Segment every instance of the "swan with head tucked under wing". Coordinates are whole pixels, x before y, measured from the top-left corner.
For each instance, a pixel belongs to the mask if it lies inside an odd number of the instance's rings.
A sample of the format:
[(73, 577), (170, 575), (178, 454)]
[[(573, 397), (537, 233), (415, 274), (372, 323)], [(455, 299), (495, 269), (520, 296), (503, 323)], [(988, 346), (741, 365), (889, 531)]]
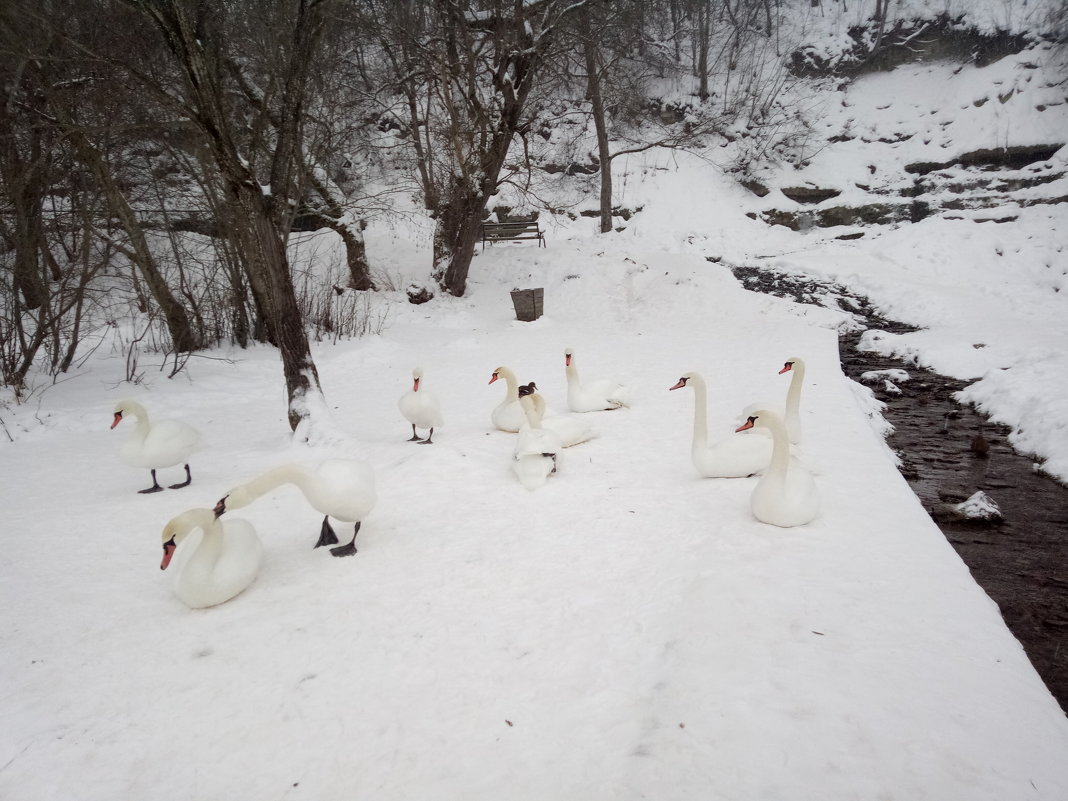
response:
[(568, 388), (568, 405), (571, 412), (581, 413), (594, 411), (618, 409), (629, 405), (629, 390), (618, 382), (606, 378), (584, 383), (580, 380), (577, 369), (573, 350), (569, 347), (565, 352), (565, 370)]
[[(167, 523), (162, 532), (163, 550), (161, 571), (170, 567), (177, 548), (177, 556), (174, 560), (174, 592), (183, 603), (192, 608), (205, 608), (226, 602), (246, 589), (256, 579), (262, 559), (262, 545), (253, 525), (242, 519), (219, 520), (210, 509), (195, 508), (178, 515)], [(199, 541), (182, 544), (190, 534), (198, 528), (203, 532)]]
[(191, 484), (191, 474), (188, 461), (191, 454), (202, 448), (202, 438), (198, 431), (184, 422), (167, 420), (151, 423), (147, 411), (143, 405), (135, 401), (127, 399), (115, 403), (112, 430), (129, 415), (135, 417), (137, 421), (134, 431), (121, 447), (120, 458), (130, 466), (150, 469), (153, 486), (139, 491), (142, 495), (164, 490), (155, 477), (157, 469), (183, 464), (187, 480), (168, 486), (172, 489), (182, 488)]
[(765, 402), (757, 402), (749, 404), (742, 412), (741, 419), (747, 419), (754, 411), (762, 409), (779, 410), (791, 443), (796, 445), (800, 443), (802, 438), (802, 429), (799, 411), (801, 391), (805, 375), (805, 363), (801, 358), (793, 357), (784, 362), (783, 368), (779, 371), (780, 375), (788, 372), (792, 373), (784, 407)]
[(694, 389), (694, 419), (691, 458), (698, 472), (703, 476), (713, 478), (746, 477), (762, 471), (767, 467), (772, 457), (773, 443), (769, 437), (754, 436), (744, 432), (731, 434), (709, 445), (707, 419), (707, 388), (702, 376), (695, 372), (686, 372), (670, 390), (674, 390), (689, 386)]
[(536, 394), (522, 396), (520, 402), (527, 419), (527, 425), (520, 429), (514, 448), (512, 467), (519, 481), (529, 490), (537, 489), (545, 484), (549, 476), (557, 471), (558, 457), (559, 452), (564, 447), (558, 434), (541, 426), (541, 417), (537, 409)]
[(491, 421), (497, 429), (511, 433), (518, 432), (526, 418), (523, 409), (519, 403), (518, 383), (515, 375), (509, 368), (502, 366), (494, 370), (488, 383), (491, 384), (502, 378), (506, 383), (506, 390), (504, 398), (493, 410), (491, 414)]
[(561, 447), (566, 448), (585, 442), (596, 437), (596, 432), (586, 421), (585, 416), (570, 414), (545, 416), (547, 405), (543, 396), (535, 391), (530, 394), (532, 409), (526, 413), (527, 418), (520, 429), (520, 433), (531, 426), (530, 420), (536, 418), (541, 428), (553, 433), (559, 438)]
[(228, 510), (245, 507), (265, 494), (285, 484), (296, 485), (312, 508), (325, 515), (315, 548), (339, 542), (330, 522), (331, 517), (342, 522), (354, 523), (353, 539), (347, 544), (329, 550), (338, 557), (356, 554), (355, 540), (363, 520), (374, 507), (377, 499), (373, 472), (370, 466), (361, 461), (345, 459), (328, 459), (314, 469), (295, 463), (281, 465), (265, 472), (245, 484), (236, 486), (220, 499), (213, 510), (218, 518)]
[[(423, 372), (421, 368), (412, 369), (413, 387), (399, 399), (398, 406), (403, 416), (408, 420), (412, 427), (412, 437), (407, 441), (414, 441), (423, 444), (432, 444), (432, 438), (435, 428), (443, 425), (443, 419), (439, 402), (437, 396), (422, 387)], [(421, 439), (416, 432), (416, 427), (429, 429), (429, 434), (425, 440)]]
[(820, 508), (820, 496), (814, 480), (810, 473), (798, 464), (791, 463), (789, 437), (782, 419), (775, 411), (757, 410), (750, 414), (745, 424), (737, 428), (738, 433), (753, 428), (770, 430), (773, 443), (773, 451), (770, 464), (751, 494), (750, 506), (754, 517), (763, 522), (782, 527), (792, 527), (806, 524), (818, 515)]

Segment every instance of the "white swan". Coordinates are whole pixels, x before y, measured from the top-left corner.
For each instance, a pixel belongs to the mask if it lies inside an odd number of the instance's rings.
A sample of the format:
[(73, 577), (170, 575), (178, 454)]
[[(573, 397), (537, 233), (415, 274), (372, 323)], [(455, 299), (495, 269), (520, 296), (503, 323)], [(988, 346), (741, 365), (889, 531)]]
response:
[(558, 435), (554, 432), (541, 427), (541, 421), (533, 395), (526, 395), (519, 400), (527, 419), (527, 425), (520, 430), (514, 447), (512, 467), (518, 479), (527, 489), (532, 490), (544, 485), (550, 475), (556, 472), (558, 455), (563, 446)]
[(709, 445), (707, 422), (707, 391), (705, 382), (700, 374), (687, 371), (670, 390), (691, 386), (694, 391), (694, 419), (691, 455), (694, 466), (702, 476), (714, 478), (746, 477), (762, 471), (768, 466), (772, 455), (773, 443), (770, 438), (741, 433), (734, 433)]
[(601, 379), (586, 383), (580, 381), (574, 362), (574, 351), (568, 347), (565, 351), (565, 370), (568, 387), (568, 405), (571, 411), (580, 413), (593, 411), (617, 409), (629, 405), (629, 393), (626, 387), (616, 381)]
[(518, 384), (515, 375), (509, 368), (502, 366), (494, 370), (488, 383), (491, 384), (500, 379), (506, 380), (506, 392), (503, 401), (495, 407), (491, 414), (491, 421), (497, 429), (511, 433), (517, 433), (525, 419), (523, 410), (519, 403)]
[(244, 507), (270, 491), (285, 484), (293, 484), (301, 491), (310, 505), (324, 516), (319, 538), (314, 547), (335, 544), (338, 540), (328, 518), (332, 517), (343, 522), (355, 524), (352, 540), (348, 544), (330, 549), (334, 557), (356, 554), (355, 540), (363, 520), (376, 504), (374, 476), (370, 466), (360, 461), (344, 459), (331, 459), (323, 462), (315, 469), (293, 463), (278, 466), (241, 485), (236, 486), (220, 499), (213, 510), (218, 517), (228, 510)]
[(806, 524), (816, 517), (820, 509), (820, 496), (813, 477), (803, 468), (790, 460), (789, 439), (783, 420), (777, 413), (767, 410), (757, 410), (750, 415), (745, 423), (736, 430), (740, 432), (754, 427), (769, 430), (772, 436), (774, 446), (770, 464), (752, 492), (750, 504), (753, 515), (760, 521), (782, 527), (791, 527)]
[[(399, 399), (398, 406), (403, 416), (412, 424), (412, 437), (407, 441), (415, 441), (424, 444), (432, 444), (432, 438), (435, 428), (444, 424), (439, 402), (437, 396), (421, 387), (423, 372), (421, 368), (412, 369), (413, 388), (407, 392)], [(423, 428), (429, 428), (429, 433), (426, 439), (422, 440), (416, 432), (416, 427)]]
[(801, 391), (805, 375), (805, 363), (801, 358), (794, 357), (784, 362), (783, 368), (779, 371), (780, 375), (787, 372), (791, 372), (791, 379), (784, 406), (763, 402), (751, 403), (743, 409), (741, 416), (745, 420), (755, 411), (762, 409), (780, 410), (791, 444), (800, 444), (802, 437), (802, 429), (799, 411)]
[[(531, 413), (537, 418), (541, 428), (556, 434), (560, 441), (562, 447), (567, 448), (587, 441), (597, 436), (596, 432), (586, 421), (584, 416), (570, 414), (545, 416), (547, 405), (544, 397), (536, 392), (529, 395), (532, 400), (533, 409)], [(529, 414), (520, 429), (520, 433), (530, 427)]]
[(157, 469), (184, 464), (186, 481), (168, 486), (172, 489), (178, 489), (191, 484), (191, 474), (188, 459), (191, 454), (202, 447), (202, 438), (197, 430), (182, 421), (165, 420), (152, 424), (144, 405), (132, 400), (123, 400), (116, 403), (111, 428), (115, 428), (127, 416), (134, 416), (138, 422), (131, 436), (123, 443), (120, 453), (122, 460), (130, 466), (150, 469), (153, 485), (139, 492), (143, 494), (163, 491), (156, 478)]
[[(182, 513), (168, 522), (162, 531), (163, 549), (162, 570), (166, 570), (171, 563), (176, 549), (174, 591), (180, 600), (191, 608), (203, 608), (220, 604), (236, 596), (249, 586), (257, 576), (262, 558), (262, 545), (252, 525), (243, 519), (219, 521), (211, 510), (204, 508), (194, 508)], [(200, 541), (181, 546), (187, 536), (199, 527), (203, 533)]]

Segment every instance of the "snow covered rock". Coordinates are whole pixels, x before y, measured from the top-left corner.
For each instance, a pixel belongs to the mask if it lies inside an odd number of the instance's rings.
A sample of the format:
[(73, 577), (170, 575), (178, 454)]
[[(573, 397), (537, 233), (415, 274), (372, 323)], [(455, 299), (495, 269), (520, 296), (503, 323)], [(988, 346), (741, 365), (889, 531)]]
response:
[(996, 523), (1003, 520), (1003, 516), (996, 502), (984, 492), (979, 490), (962, 502), (955, 504), (948, 504), (932, 511), (932, 516), (937, 520), (947, 522), (977, 522)]

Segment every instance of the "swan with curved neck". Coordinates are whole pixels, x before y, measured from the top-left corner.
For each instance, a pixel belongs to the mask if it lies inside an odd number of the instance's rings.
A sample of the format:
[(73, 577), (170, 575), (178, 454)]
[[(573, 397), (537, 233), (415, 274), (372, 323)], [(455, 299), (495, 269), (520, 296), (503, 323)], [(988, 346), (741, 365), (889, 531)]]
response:
[(540, 414), (538, 408), (537, 394), (520, 397), (520, 402), (528, 422), (519, 432), (514, 449), (512, 467), (517, 477), (524, 487), (533, 490), (545, 484), (549, 476), (557, 471), (558, 452), (563, 448), (560, 438), (555, 432), (542, 427)]
[(820, 495), (811, 474), (799, 465), (791, 463), (789, 438), (783, 419), (776, 413), (769, 410), (755, 410), (737, 431), (741, 432), (752, 428), (765, 429), (772, 434), (773, 450), (770, 464), (752, 492), (750, 503), (753, 515), (760, 521), (782, 527), (792, 527), (806, 524), (818, 515), (820, 508)]
[(203, 446), (201, 436), (197, 430), (185, 423), (168, 419), (151, 424), (146, 408), (136, 401), (127, 399), (116, 402), (111, 429), (115, 429), (126, 417), (133, 416), (137, 422), (133, 433), (122, 445), (120, 456), (125, 463), (131, 466), (150, 469), (153, 486), (139, 491), (140, 495), (164, 490), (157, 480), (157, 469), (183, 464), (187, 478), (184, 482), (168, 485), (172, 489), (182, 488), (191, 484), (191, 473), (188, 461), (190, 455)]
[(618, 382), (606, 378), (584, 383), (580, 380), (575, 362), (574, 351), (569, 347), (565, 352), (565, 371), (568, 388), (568, 405), (571, 411), (579, 413), (604, 410), (613, 410), (629, 405), (629, 393), (626, 387)]
[[(204, 508), (195, 508), (182, 513), (168, 522), (162, 531), (163, 551), (161, 571), (168, 568), (177, 549), (175, 564), (174, 592), (183, 603), (192, 608), (204, 608), (224, 603), (245, 590), (256, 579), (262, 559), (262, 545), (252, 525), (243, 519), (219, 521), (211, 510)], [(182, 545), (188, 535), (199, 528), (204, 533), (198, 542)]]
[(506, 390), (504, 398), (494, 409), (491, 414), (491, 421), (497, 429), (511, 433), (518, 432), (525, 419), (523, 410), (519, 403), (518, 383), (515, 374), (507, 367), (501, 366), (494, 370), (488, 383), (491, 384), (502, 378), (506, 383)]
[(338, 557), (356, 554), (355, 540), (363, 520), (373, 508), (377, 500), (373, 472), (369, 465), (356, 460), (332, 459), (322, 462), (315, 470), (296, 463), (285, 464), (266, 471), (247, 483), (236, 486), (220, 499), (213, 510), (217, 518), (229, 510), (244, 507), (280, 486), (291, 484), (297, 487), (310, 505), (324, 517), (316, 547), (338, 543), (338, 539), (330, 523), (330, 517), (345, 523), (354, 523), (353, 539), (347, 544), (331, 549), (331, 554)]
[(585, 442), (597, 436), (593, 428), (585, 422), (584, 416), (570, 414), (545, 416), (547, 405), (543, 396), (535, 391), (528, 395), (531, 399), (532, 409), (526, 413), (527, 417), (520, 429), (520, 433), (527, 428), (533, 427), (530, 420), (535, 418), (539, 427), (553, 433), (559, 438), (561, 447), (566, 448)]
[(767, 468), (772, 456), (773, 442), (768, 438), (735, 433), (709, 445), (707, 419), (707, 389), (703, 377), (695, 372), (686, 372), (669, 390), (674, 390), (689, 386), (694, 389), (694, 417), (691, 456), (694, 466), (702, 476), (713, 478), (726, 478), (750, 476)]
[[(412, 369), (413, 387), (399, 399), (398, 404), (401, 413), (410, 422), (412, 429), (412, 436), (408, 441), (418, 442), (422, 444), (432, 444), (432, 438), (435, 428), (444, 425), (439, 401), (435, 395), (422, 387), (423, 370), (419, 368)], [(416, 432), (417, 427), (430, 429), (426, 440), (420, 438)]]

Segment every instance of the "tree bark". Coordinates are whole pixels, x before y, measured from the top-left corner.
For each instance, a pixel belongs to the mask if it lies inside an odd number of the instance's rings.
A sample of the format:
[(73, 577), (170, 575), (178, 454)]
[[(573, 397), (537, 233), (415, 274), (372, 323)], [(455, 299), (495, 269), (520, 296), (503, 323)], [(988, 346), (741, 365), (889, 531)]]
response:
[(601, 80), (598, 49), (590, 28), (588, 10), (583, 10), (580, 23), (587, 74), (587, 97), (590, 103), (595, 128), (600, 168), (599, 220), (601, 233), (609, 233), (612, 229), (612, 191), (613, 193), (611, 158), (605, 110), (601, 89)]
[[(45, 190), (42, 178), (44, 156), (39, 128), (30, 130), (30, 152), (25, 160), (19, 151), (17, 138), (13, 134), (3, 137), (5, 144), (0, 170), (7, 193), (14, 210), (14, 243), (15, 255), (13, 267), (15, 289), (21, 292), (26, 309), (35, 310), (47, 304), (49, 293), (40, 262), (40, 249), (43, 243), (42, 220), (42, 206)], [(16, 123), (12, 116), (9, 103), (1, 103), (0, 108), (0, 129), (10, 132), (16, 131)], [(17, 72), (20, 76), (24, 70), (20, 67)], [(14, 92), (14, 86), (9, 91)]]
[(376, 286), (371, 276), (361, 224), (350, 215), (345, 214), (331, 189), (330, 185), (316, 177), (312, 171), (306, 169), (306, 179), (322, 200), (323, 207), (310, 210), (323, 226), (330, 228), (340, 236), (345, 247), (347, 268), (349, 273), (348, 287), (357, 290), (375, 290)]

